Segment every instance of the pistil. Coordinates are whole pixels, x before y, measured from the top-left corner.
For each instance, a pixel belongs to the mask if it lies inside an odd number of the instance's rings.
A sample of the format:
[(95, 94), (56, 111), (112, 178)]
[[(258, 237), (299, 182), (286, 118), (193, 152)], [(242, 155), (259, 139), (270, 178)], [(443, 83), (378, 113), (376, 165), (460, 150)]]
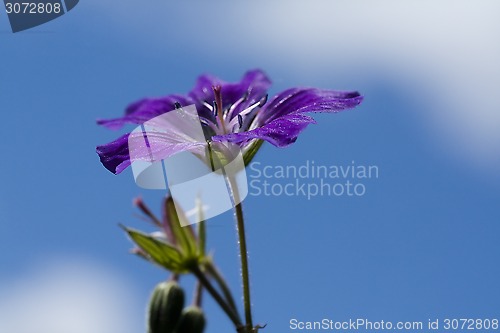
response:
[(215, 107), (214, 113), (216, 113), (216, 116), (224, 134), (227, 134), (227, 130), (226, 130), (224, 118), (223, 113), (223, 107), (222, 100), (221, 87), (222, 86), (218, 85), (212, 87), (214, 94), (215, 99), (214, 104), (214, 109)]

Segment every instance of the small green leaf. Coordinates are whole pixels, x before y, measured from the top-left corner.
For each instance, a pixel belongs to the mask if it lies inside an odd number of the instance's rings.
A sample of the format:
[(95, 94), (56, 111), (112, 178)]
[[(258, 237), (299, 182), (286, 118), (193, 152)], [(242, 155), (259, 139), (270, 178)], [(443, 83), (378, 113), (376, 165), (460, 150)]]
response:
[(184, 272), (184, 268), (182, 255), (177, 248), (165, 242), (143, 233), (129, 228), (124, 227), (125, 230), (131, 238), (151, 259), (153, 261), (159, 265), (164, 267), (174, 272)]

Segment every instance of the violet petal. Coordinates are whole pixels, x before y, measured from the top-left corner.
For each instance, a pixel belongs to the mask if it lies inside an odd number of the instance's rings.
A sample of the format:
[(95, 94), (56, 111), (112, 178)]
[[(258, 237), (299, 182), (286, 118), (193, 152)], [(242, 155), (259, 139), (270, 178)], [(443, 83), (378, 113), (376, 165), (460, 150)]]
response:
[(249, 131), (237, 133), (232, 133), (213, 137), (212, 140), (222, 142), (227, 141), (239, 144), (243, 144), (253, 139), (261, 139), (269, 142), (278, 147), (285, 147), (295, 142), (300, 132), (306, 128), (310, 124), (315, 123), (315, 121), (312, 117), (299, 113), (294, 114), (290, 114), (271, 121), (268, 123), (258, 128)]
[(129, 156), (128, 139), (129, 134), (128, 133), (113, 141), (103, 145), (97, 146), (96, 151), (100, 158), (101, 163), (110, 171), (115, 174), (119, 174), (120, 173), (131, 164)]
[(292, 88), (282, 92), (276, 96), (266, 105), (262, 109), (256, 120), (259, 124), (263, 124), (287, 114), (311, 112), (338, 112), (342, 110), (353, 108), (361, 103), (363, 99), (357, 91), (344, 91), (325, 90), (310, 88)]
[(174, 104), (177, 102), (184, 106), (194, 104), (193, 100), (181, 95), (170, 95), (162, 98), (148, 98), (140, 100), (128, 106), (125, 112), (125, 116), (120, 118), (100, 120), (97, 121), (98, 124), (111, 129), (119, 129), (126, 124), (141, 124), (157, 116), (173, 110), (175, 108)]

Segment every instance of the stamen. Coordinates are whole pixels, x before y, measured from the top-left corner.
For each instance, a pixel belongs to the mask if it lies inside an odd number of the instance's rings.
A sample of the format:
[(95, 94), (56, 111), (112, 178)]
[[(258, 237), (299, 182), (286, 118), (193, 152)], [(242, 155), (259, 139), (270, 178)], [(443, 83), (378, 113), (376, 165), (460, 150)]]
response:
[(228, 113), (229, 113), (232, 108), (233, 104), (230, 104), (224, 111), (224, 115), (225, 119)]
[(250, 93), (247, 89), (247, 92), (246, 90), (242, 98), (242, 101), (246, 101)]
[(235, 128), (237, 121), (240, 126), (239, 128), (243, 127), (242, 126), (240, 122), (240, 116), (241, 118), (248, 115), (257, 108), (259, 108), (263, 106), (267, 101), (268, 95), (265, 95), (257, 102), (251, 105), (246, 109), (242, 111), (238, 114), (238, 117), (233, 118), (229, 123), (229, 128)]
[(200, 117), (200, 121), (203, 125), (210, 126), (211, 124), (211, 122), (210, 122), (204, 118)]
[(217, 117), (218, 113), (217, 112), (218, 108), (217, 103), (214, 99), (213, 103), (213, 107), (212, 111), (214, 116)]
[(232, 119), (233, 117), (234, 110), (242, 103), (245, 102), (249, 95), (249, 93), (250, 92), (246, 91), (243, 96), (238, 99), (234, 104), (232, 104), (228, 110), (227, 114), (229, 115), (228, 119)]
[(240, 130), (243, 124), (243, 117), (239, 114), (237, 115), (238, 119), (239, 126)]
[(208, 126), (210, 128), (215, 132), (217, 132), (217, 129), (216, 124), (215, 124), (211, 121), (205, 118), (200, 116), (199, 118), (201, 123), (204, 125)]
[(213, 112), (214, 108), (213, 109), (212, 105), (210, 105), (207, 101), (203, 101), (203, 105), (211, 111), (209, 112)]
[(268, 99), (268, 95), (267, 93), (264, 97), (263, 96), (259, 102), (259, 107), (261, 107), (265, 105)]
[(176, 101), (174, 104), (175, 109), (180, 109), (182, 107), (180, 103)]
[(261, 100), (251, 105), (246, 109), (240, 112), (239, 114), (244, 115), (242, 116), (246, 115), (255, 109), (255, 108), (260, 107), (263, 99), (261, 99)]

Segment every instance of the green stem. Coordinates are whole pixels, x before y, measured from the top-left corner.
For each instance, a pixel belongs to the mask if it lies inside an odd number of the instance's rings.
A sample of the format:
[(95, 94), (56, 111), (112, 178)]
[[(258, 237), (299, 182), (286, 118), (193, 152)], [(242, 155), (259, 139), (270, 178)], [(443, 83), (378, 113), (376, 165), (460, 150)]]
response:
[(241, 202), (235, 206), (235, 214), (237, 222), (237, 229), (239, 241), (241, 268), (243, 288), (243, 294), (245, 315), (246, 325), (248, 329), (253, 329), (252, 316), (251, 309), (250, 288), (247, 249), (245, 230)]
[(212, 276), (215, 280), (219, 286), (229, 306), (233, 308), (236, 313), (237, 311), (237, 307), (231, 292), (227, 284), (222, 275), (218, 269), (212, 261), (209, 261), (205, 266), (208, 274)]
[[(235, 216), (237, 227), (239, 249), (240, 255), (243, 292), (243, 297), (245, 317), (245, 326), (241, 328), (243, 332), (248, 333), (253, 332), (254, 329), (252, 320), (250, 288), (248, 260), (248, 255), (242, 206), (237, 185), (237, 183), (232, 174), (228, 175), (222, 166), (222, 171), (230, 194), (232, 203), (235, 209)], [(222, 144), (218, 146), (220, 152), (224, 154), (227, 158), (234, 159), (234, 150), (233, 152)], [(213, 157), (218, 158), (212, 154), (209, 142), (209, 150), (211, 161)], [(213, 89), (215, 95), (220, 94), (217, 87)]]
[(248, 259), (248, 255), (243, 214), (241, 202), (236, 182), (231, 176), (225, 176), (228, 183), (233, 200), (233, 204), (236, 203), (235, 208), (235, 217), (237, 224), (238, 241), (240, 253), (241, 269), (243, 289), (243, 296), (246, 326), (247, 332), (251, 332), (253, 329), (251, 306), (250, 285), (249, 276)]
[(195, 267), (191, 269), (192, 273), (196, 276), (198, 280), (203, 286), (211, 295), (214, 299), (228, 316), (231, 320), (238, 330), (243, 326), (241, 321), (238, 315), (225, 301), (222, 297), (213, 286), (202, 271), (201, 271), (199, 267)]
[(202, 301), (203, 287), (200, 281), (197, 281), (195, 287), (194, 297), (193, 301), (193, 305), (197, 306), (197, 307), (201, 308), (202, 304)]

